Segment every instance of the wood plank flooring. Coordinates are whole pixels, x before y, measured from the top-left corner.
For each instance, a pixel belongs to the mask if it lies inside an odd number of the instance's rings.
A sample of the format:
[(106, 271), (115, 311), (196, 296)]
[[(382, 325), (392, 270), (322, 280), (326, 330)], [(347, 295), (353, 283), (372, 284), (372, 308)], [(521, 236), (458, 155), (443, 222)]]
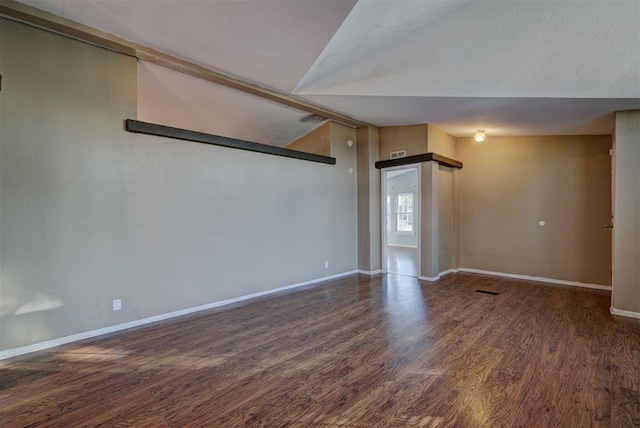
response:
[(393, 246), (387, 246), (387, 272), (395, 274), (417, 277), (418, 275), (417, 248)]
[[(70, 345), (19, 359), (0, 361), (0, 427), (35, 426), (183, 427), (192, 426), (225, 427), (259, 426), (268, 427), (611, 427), (640, 426), (640, 321), (609, 315), (609, 292), (458, 273), (429, 284), (406, 276), (353, 276), (227, 308), (213, 310)], [(496, 295), (477, 293), (478, 289), (500, 293)]]

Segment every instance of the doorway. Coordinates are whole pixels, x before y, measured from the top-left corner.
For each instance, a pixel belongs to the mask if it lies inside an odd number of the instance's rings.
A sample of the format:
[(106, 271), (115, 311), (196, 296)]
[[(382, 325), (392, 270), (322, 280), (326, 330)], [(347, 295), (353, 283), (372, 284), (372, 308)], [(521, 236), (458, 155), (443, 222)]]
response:
[(419, 214), (420, 200), (420, 169), (419, 164), (383, 169), (382, 186), (383, 252), (383, 272), (414, 277), (419, 277), (420, 243), (420, 218)]

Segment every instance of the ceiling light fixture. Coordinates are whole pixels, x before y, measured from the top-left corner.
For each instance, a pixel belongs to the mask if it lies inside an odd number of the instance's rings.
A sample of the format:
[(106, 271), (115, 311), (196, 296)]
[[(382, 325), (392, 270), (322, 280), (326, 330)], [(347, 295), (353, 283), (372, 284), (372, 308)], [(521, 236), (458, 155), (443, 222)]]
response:
[(479, 143), (484, 141), (486, 139), (486, 135), (484, 132), (484, 130), (478, 130), (478, 131), (474, 136), (474, 140)]

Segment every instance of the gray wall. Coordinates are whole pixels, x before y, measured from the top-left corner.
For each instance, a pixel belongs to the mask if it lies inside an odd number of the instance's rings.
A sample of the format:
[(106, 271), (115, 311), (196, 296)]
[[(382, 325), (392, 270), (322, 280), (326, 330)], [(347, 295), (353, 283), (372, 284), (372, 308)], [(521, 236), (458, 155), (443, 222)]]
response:
[(640, 111), (616, 112), (615, 127), (614, 200), (614, 249), (613, 266), (614, 278), (612, 304), (613, 309), (640, 313)]
[[(5, 20), (0, 28), (2, 89), (0, 96), (0, 237), (1, 306), (0, 349), (8, 349), (349, 271), (356, 269), (356, 174), (348, 174), (348, 168), (356, 168), (356, 150), (345, 145), (348, 138), (355, 139), (355, 130), (333, 125), (331, 154), (338, 159), (334, 166), (123, 132), (123, 119), (136, 117), (136, 63), (134, 59)], [(111, 306), (113, 298), (123, 298), (123, 310), (113, 313)]]

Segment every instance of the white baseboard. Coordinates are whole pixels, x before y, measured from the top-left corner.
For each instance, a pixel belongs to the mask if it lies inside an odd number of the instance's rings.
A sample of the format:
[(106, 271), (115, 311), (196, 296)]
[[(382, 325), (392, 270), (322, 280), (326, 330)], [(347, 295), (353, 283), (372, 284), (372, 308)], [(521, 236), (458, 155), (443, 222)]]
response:
[(578, 282), (541, 277), (525, 275), (507, 273), (488, 271), (471, 268), (460, 268), (459, 271), (464, 272), (475, 273), (519, 279), (529, 280), (533, 281), (573, 286), (610, 291), (611, 290), (611, 286)]
[(616, 309), (612, 307), (610, 308), (610, 312), (613, 316), (614, 315), (622, 316), (631, 318), (640, 319), (640, 313), (636, 312), (617, 309)]
[(0, 351), (0, 360), (34, 352), (90, 338), (120, 331), (193, 313), (227, 305), (275, 293), (317, 283), (339, 278), (358, 273), (354, 270), (290, 285), (225, 300), (202, 305), (162, 314), (102, 328), (33, 344), (17, 348)]
[(395, 244), (387, 244), (388, 247), (397, 247), (414, 248), (418, 248), (417, 246), (413, 245)]
[(438, 275), (434, 277), (427, 277), (421, 276), (417, 278), (421, 280), (432, 282), (439, 280), (443, 276), (451, 273), (455, 273), (459, 271), (461, 269), (454, 268), (453, 269), (449, 269), (445, 271), (438, 273)]
[(380, 274), (383, 272), (379, 269), (377, 270), (372, 271), (362, 270), (357, 270), (357, 273), (368, 275), (375, 275)]

